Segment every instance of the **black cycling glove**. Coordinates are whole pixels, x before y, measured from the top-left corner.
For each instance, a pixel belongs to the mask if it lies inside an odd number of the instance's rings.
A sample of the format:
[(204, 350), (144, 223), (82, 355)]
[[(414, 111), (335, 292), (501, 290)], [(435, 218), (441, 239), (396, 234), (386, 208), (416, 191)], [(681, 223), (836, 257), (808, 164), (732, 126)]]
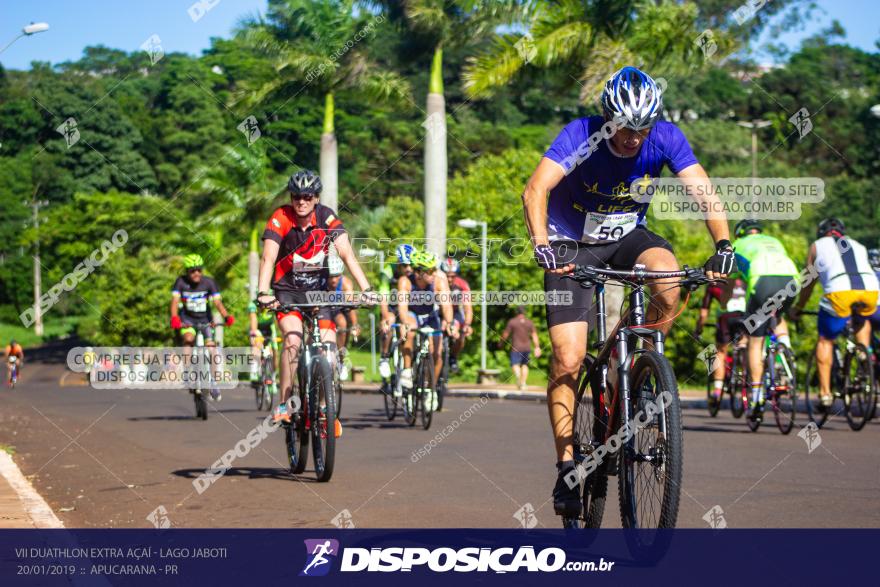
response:
[(534, 248), (535, 259), (539, 266), (545, 269), (557, 269), (559, 266), (559, 262), (554, 251), (550, 245), (536, 245)]
[(716, 251), (714, 255), (708, 259), (704, 266), (704, 271), (719, 273), (723, 275), (728, 275), (737, 271), (737, 266), (733, 249), (729, 240), (720, 240), (716, 245)]

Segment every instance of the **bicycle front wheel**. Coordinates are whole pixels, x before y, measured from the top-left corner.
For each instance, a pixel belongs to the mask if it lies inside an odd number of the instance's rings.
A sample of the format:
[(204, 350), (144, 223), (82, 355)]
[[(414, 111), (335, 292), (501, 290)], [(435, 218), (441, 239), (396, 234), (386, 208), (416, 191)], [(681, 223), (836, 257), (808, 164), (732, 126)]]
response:
[[(668, 359), (655, 351), (647, 351), (638, 358), (631, 372), (631, 386), (630, 412), (634, 420), (628, 423), (631, 433), (620, 449), (618, 486), (622, 525), (626, 528), (644, 530), (636, 533), (627, 533), (627, 542), (634, 555), (655, 557), (665, 551), (671, 535), (655, 530), (675, 528), (679, 506), (682, 478), (682, 435), (681, 412), (676, 379)], [(618, 434), (625, 432), (622, 426)]]
[(871, 358), (866, 348), (860, 344), (856, 344), (855, 348), (846, 355), (844, 363), (844, 405), (845, 415), (851, 429), (855, 431), (860, 431), (872, 417), (876, 398), (876, 392)]
[(393, 394), (397, 384), (396, 381), (396, 377), (393, 373), (389, 379), (389, 380), (383, 382), (381, 389), (383, 395), (383, 399), (386, 417), (389, 421), (393, 421), (396, 416), (397, 410), (397, 401)]
[(198, 419), (205, 420), (207, 419), (207, 405), (204, 394), (204, 391), (200, 390), (197, 390), (193, 393), (197, 420)]
[(793, 428), (795, 421), (797, 409), (797, 386), (795, 360), (794, 353), (785, 345), (779, 347), (773, 357), (773, 380), (775, 384), (771, 397), (771, 401), (777, 426), (782, 434), (789, 434)]
[(440, 373), (437, 380), (436, 390), (437, 398), (437, 411), (442, 411), (444, 399), (448, 388), (449, 370), (450, 372), (449, 361), (450, 356), (449, 343), (449, 339), (443, 334), (442, 351), (443, 362)]
[(319, 482), (328, 482), (332, 476), (335, 459), (336, 425), (336, 408), (335, 403), (336, 397), (333, 382), (333, 371), (325, 357), (319, 356), (312, 361), (312, 378), (309, 393), (310, 428), (316, 477)]
[(573, 454), (576, 465), (584, 472), (579, 477), (582, 500), (582, 518), (563, 518), (563, 528), (600, 528), (603, 519), (607, 495), (608, 475), (606, 462), (596, 463), (591, 457), (598, 446), (604, 441), (607, 424), (607, 412), (599, 387), (588, 380), (587, 374), (595, 358), (588, 355), (585, 360), (580, 372), (573, 424)]

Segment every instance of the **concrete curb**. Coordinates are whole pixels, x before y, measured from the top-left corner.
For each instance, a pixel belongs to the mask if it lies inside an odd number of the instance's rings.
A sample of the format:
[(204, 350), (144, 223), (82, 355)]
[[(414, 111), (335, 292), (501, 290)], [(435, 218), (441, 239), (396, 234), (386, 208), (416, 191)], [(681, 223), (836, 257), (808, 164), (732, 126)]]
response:
[(22, 507), (27, 516), (37, 528), (64, 528), (63, 524), (44, 500), (23, 475), (9, 454), (4, 451), (0, 451), (0, 473), (6, 480), (19, 497)]
[[(546, 403), (546, 397), (543, 392), (521, 391), (515, 390), (479, 389), (450, 389), (448, 393), (449, 397), (475, 398), (486, 397), (492, 399), (527, 401), (538, 403)], [(707, 401), (703, 398), (686, 396), (681, 398), (681, 406), (686, 409), (707, 409)], [(379, 389), (365, 386), (351, 387), (348, 385), (344, 386), (344, 393), (379, 394)]]

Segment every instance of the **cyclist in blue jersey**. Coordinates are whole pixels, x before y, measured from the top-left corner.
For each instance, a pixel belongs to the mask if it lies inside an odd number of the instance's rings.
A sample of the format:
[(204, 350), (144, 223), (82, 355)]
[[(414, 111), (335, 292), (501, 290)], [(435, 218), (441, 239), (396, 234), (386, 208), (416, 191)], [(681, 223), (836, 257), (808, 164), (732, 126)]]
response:
[[(647, 228), (645, 217), (650, 201), (642, 195), (632, 198), (628, 188), (635, 180), (658, 178), (664, 166), (669, 168), (691, 193), (701, 193), (700, 201), (717, 211), (719, 203), (707, 175), (693, 153), (687, 139), (675, 124), (661, 120), (662, 90), (650, 76), (633, 67), (623, 67), (608, 79), (601, 98), (604, 116), (583, 117), (567, 125), (554, 140), (530, 178), (522, 195), (525, 217), (538, 265), (545, 270), (545, 290), (571, 297), (571, 303), (547, 305), (547, 317), (553, 353), (548, 384), (548, 408), (556, 447), (558, 477), (553, 493), (555, 512), (568, 517), (579, 516), (582, 507), (578, 487), (570, 488), (564, 478), (574, 466), (572, 446), (573, 412), (577, 379), (587, 348), (587, 317), (593, 301), (593, 290), (565, 277), (577, 264), (629, 269), (640, 263), (649, 270), (670, 271), (679, 269), (671, 244)], [(717, 213), (705, 219), (716, 250), (704, 266), (710, 278), (723, 278), (736, 267), (726, 216)], [(666, 332), (679, 299), (678, 289), (661, 284), (653, 285), (647, 323), (659, 322), (659, 328)]]

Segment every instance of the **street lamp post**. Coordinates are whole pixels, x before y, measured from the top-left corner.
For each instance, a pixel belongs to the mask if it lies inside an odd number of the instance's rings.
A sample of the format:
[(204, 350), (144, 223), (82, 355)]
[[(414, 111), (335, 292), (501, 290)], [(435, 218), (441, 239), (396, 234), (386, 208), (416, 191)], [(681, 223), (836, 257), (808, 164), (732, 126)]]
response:
[(24, 202), (24, 205), (32, 207), (33, 220), (32, 220), (36, 235), (34, 259), (34, 331), (37, 336), (43, 336), (43, 331), (42, 312), (40, 300), (41, 296), (41, 270), (40, 251), (39, 228), (39, 209), (49, 204), (48, 200), (37, 200), (35, 196), (31, 202)]
[(757, 176), (757, 129), (766, 127), (770, 125), (771, 121), (755, 119), (750, 122), (741, 121), (737, 122), (738, 125), (747, 128), (751, 129), (751, 144), (752, 166), (752, 175), (753, 181)]
[(24, 27), (21, 33), (15, 37), (0, 50), (0, 53), (2, 53), (18, 40), (25, 36), (30, 36), (37, 33), (45, 31), (49, 29), (49, 25), (44, 22), (39, 23), (32, 23)]
[(460, 227), (468, 229), (481, 228), (481, 290), (482, 294), (481, 307), (481, 354), (480, 359), (481, 371), (486, 371), (487, 329), (487, 298), (486, 294), (487, 286), (487, 258), (488, 254), (487, 233), (487, 222), (467, 218), (457, 221)]

